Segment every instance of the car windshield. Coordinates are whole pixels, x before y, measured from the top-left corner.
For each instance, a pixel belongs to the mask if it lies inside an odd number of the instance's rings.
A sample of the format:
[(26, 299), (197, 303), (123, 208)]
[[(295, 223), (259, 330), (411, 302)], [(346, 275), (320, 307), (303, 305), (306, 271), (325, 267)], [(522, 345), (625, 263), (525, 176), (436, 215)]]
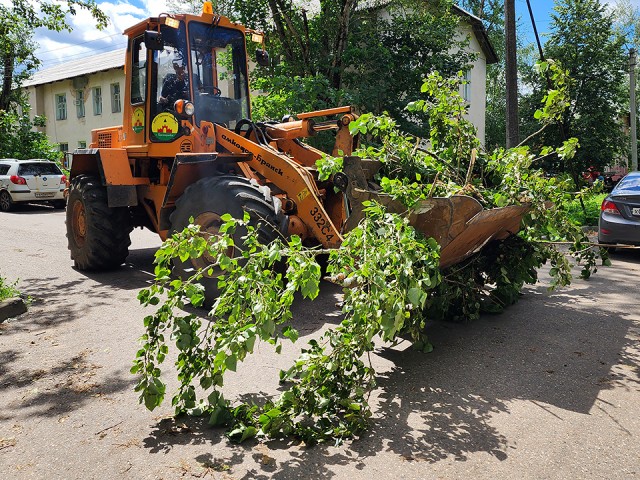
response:
[(58, 166), (53, 163), (49, 162), (35, 162), (31, 163), (26, 163), (20, 164), (18, 171), (18, 175), (22, 176), (27, 175), (60, 175), (62, 174)]

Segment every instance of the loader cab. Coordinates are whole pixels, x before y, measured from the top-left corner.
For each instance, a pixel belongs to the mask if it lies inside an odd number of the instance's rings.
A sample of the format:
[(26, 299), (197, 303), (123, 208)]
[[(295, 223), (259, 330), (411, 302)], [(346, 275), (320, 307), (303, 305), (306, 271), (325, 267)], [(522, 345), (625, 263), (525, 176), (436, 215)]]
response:
[(183, 120), (187, 120), (196, 127), (203, 121), (221, 124), (232, 129), (241, 119), (250, 117), (249, 91), (245, 37), (245, 31), (230, 23), (224, 25), (214, 22), (197, 21), (200, 17), (181, 16), (184, 18), (160, 17), (156, 28), (139, 31), (137, 35), (131, 37), (129, 50), (131, 70), (130, 80), (131, 134), (137, 137), (135, 143), (170, 143), (189, 133), (184, 127)]

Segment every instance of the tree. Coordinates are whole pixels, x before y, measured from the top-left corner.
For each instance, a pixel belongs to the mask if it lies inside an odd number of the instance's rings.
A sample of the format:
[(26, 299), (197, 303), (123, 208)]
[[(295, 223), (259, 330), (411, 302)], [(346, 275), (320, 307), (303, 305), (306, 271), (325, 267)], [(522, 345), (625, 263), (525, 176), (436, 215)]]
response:
[(52, 147), (46, 140), (46, 136), (38, 132), (32, 132), (33, 128), (44, 125), (44, 118), (30, 119), (28, 106), (21, 90), (22, 82), (31, 75), (40, 64), (34, 53), (37, 46), (33, 40), (33, 33), (38, 27), (57, 31), (70, 30), (66, 15), (74, 15), (78, 9), (87, 9), (96, 21), (98, 29), (107, 25), (108, 18), (96, 5), (94, 0), (67, 0), (63, 2), (43, 1), (36, 4), (27, 0), (14, 0), (10, 6), (0, 4), (0, 72), (2, 79), (0, 94), (0, 152), (4, 155), (22, 158), (32, 158), (36, 155), (49, 158), (55, 155)]
[[(404, 110), (408, 98), (416, 98), (421, 82), (430, 73), (437, 70), (448, 77), (468, 67), (474, 56), (465, 51), (466, 39), (458, 37), (456, 28), (461, 18), (450, 11), (452, 0), (393, 0), (386, 2), (364, 2), (356, 0), (321, 0), (316, 10), (309, 2), (286, 0), (254, 0), (249, 9), (244, 1), (224, 0), (214, 3), (214, 8), (245, 25), (267, 32), (268, 49), (272, 60), (272, 67), (253, 71), (253, 85), (267, 92), (268, 96), (257, 98), (254, 112), (257, 119), (272, 119), (306, 110), (335, 107), (337, 102), (354, 104), (360, 111), (379, 113), (387, 110), (409, 131), (417, 132), (420, 127), (413, 124), (416, 118), (410, 117)], [(175, 1), (172, 9), (197, 9), (198, 0)]]
[[(626, 68), (626, 58), (623, 50), (624, 38), (615, 30), (613, 17), (599, 0), (558, 0), (552, 13), (551, 35), (545, 46), (546, 56), (557, 60), (569, 71), (572, 81), (569, 86), (571, 106), (559, 121), (559, 128), (549, 128), (541, 138), (546, 144), (559, 145), (565, 138), (576, 137), (581, 139), (581, 147), (574, 159), (568, 164), (560, 164), (561, 168), (570, 171), (577, 182), (580, 173), (591, 164), (601, 169), (626, 153), (626, 142), (622, 128), (621, 117), (625, 103), (624, 80)], [(546, 85), (537, 83), (530, 105), (536, 104), (534, 98), (539, 98)]]
[(421, 95), (420, 88), (423, 79), (436, 70), (445, 77), (455, 76), (459, 71), (468, 69), (476, 56), (466, 49), (468, 43), (466, 38), (459, 38), (457, 28), (461, 18), (451, 11), (451, 1), (433, 1), (411, 2), (398, 0), (385, 6), (388, 15), (381, 15), (378, 9), (360, 11), (356, 17), (349, 46), (344, 53), (343, 87), (362, 111), (380, 114), (386, 111), (397, 120), (404, 131), (416, 134), (425, 130), (425, 125), (419, 117), (410, 114), (404, 109), (408, 99), (417, 98)]
[(30, 119), (30, 112), (28, 105), (24, 105), (21, 112), (0, 110), (0, 158), (16, 158), (20, 159), (37, 158), (44, 158), (55, 160), (60, 159), (60, 153), (56, 145), (50, 143), (47, 136), (44, 132), (36, 130), (39, 127), (44, 127), (46, 122), (45, 116), (36, 116)]

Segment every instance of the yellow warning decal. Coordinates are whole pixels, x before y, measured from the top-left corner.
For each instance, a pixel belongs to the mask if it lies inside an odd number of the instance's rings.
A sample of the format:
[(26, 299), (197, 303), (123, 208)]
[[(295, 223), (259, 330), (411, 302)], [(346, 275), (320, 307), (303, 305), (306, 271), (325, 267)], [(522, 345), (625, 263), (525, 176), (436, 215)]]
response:
[(304, 189), (297, 194), (298, 201), (301, 202), (310, 195), (309, 189), (305, 187)]
[(172, 113), (164, 112), (157, 115), (152, 122), (152, 131), (159, 140), (170, 140), (174, 138), (178, 135), (179, 124), (177, 118)]
[(132, 117), (132, 128), (135, 133), (140, 133), (144, 130), (145, 122), (145, 117), (144, 110), (141, 106), (134, 109)]

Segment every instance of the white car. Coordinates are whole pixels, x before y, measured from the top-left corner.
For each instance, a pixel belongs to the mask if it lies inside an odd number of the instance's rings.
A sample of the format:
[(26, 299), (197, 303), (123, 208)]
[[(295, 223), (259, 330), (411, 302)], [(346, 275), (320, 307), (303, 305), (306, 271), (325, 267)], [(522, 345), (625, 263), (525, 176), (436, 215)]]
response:
[(47, 160), (34, 159), (28, 160), (0, 159), (0, 211), (6, 212), (11, 210), (17, 202), (38, 203), (49, 202), (56, 208), (65, 208), (66, 202), (64, 191), (66, 187), (66, 177), (55, 162)]

